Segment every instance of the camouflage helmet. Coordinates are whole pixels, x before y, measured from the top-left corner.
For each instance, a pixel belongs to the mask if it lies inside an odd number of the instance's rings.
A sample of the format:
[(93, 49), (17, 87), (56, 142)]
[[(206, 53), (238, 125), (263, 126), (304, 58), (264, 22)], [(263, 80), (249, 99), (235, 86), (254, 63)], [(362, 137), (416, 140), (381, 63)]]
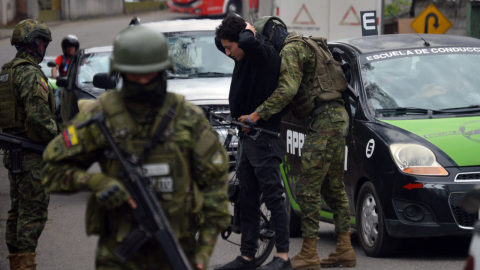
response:
[(28, 44), (33, 44), (33, 41), (38, 37), (43, 39), (47, 43), (52, 41), (51, 32), (47, 26), (43, 23), (36, 20), (31, 19), (27, 19), (20, 22), (14, 27), (13, 33), (11, 37), (11, 46), (19, 43)]
[[(270, 21), (273, 21), (275, 26), (279, 25), (283, 27), (287, 30), (287, 26), (286, 25), (279, 17), (273, 16), (262, 16), (264, 17), (260, 17), (254, 22), (253, 26), (257, 32), (263, 34), (261, 35), (265, 35), (264, 31), (266, 30), (265, 27)], [(276, 31), (271, 31), (270, 36), (266, 38), (270, 41), (273, 36), (273, 33)]]
[(123, 73), (127, 73), (142, 74), (174, 69), (174, 64), (173, 59), (169, 52), (166, 39), (163, 34), (144, 26), (139, 25), (137, 26), (131, 26), (121, 31), (114, 39), (113, 50), (110, 60), (110, 68), (109, 75), (116, 71)]

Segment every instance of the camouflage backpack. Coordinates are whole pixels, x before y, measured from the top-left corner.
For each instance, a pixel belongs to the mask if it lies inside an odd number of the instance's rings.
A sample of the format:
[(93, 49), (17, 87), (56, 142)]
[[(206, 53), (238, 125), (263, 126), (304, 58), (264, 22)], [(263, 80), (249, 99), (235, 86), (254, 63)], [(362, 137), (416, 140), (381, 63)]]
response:
[(316, 60), (316, 65), (314, 78), (316, 78), (311, 85), (307, 85), (299, 89), (299, 90), (291, 102), (290, 105), (295, 116), (300, 119), (304, 119), (308, 117), (315, 108), (315, 100), (321, 102), (325, 102), (341, 98), (342, 96), (341, 92), (345, 91), (347, 88), (347, 81), (339, 62), (334, 59), (328, 48), (326, 39), (321, 37), (304, 37), (302, 34), (289, 37), (284, 41), (284, 46), (292, 42), (301, 42), (307, 44), (315, 52)]

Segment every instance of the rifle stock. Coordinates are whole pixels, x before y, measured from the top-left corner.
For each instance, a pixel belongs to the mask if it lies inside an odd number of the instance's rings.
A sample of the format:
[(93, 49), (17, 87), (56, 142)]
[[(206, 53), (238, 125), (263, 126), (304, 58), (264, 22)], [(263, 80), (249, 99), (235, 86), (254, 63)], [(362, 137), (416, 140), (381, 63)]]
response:
[(138, 206), (135, 210), (130, 208), (136, 222), (137, 226), (116, 249), (115, 253), (119, 259), (125, 262), (148, 241), (153, 240), (157, 242), (162, 249), (170, 263), (173, 269), (183, 269), (192, 270), (191, 266), (186, 256), (174, 234), (169, 222), (154, 194), (149, 187), (149, 179), (143, 175), (143, 171), (140, 166), (127, 160), (122, 151), (116, 143), (110, 132), (105, 124), (105, 118), (103, 112), (101, 112), (76, 128), (79, 129), (90, 124), (95, 123), (99, 128), (105, 137), (109, 146), (121, 164), (123, 171), (120, 177), (126, 188)]

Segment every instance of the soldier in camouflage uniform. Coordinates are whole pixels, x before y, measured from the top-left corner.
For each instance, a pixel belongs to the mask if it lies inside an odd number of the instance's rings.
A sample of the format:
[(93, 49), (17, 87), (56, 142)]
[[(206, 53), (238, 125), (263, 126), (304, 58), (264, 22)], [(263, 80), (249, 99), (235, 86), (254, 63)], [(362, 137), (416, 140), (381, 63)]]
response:
[[(55, 118), (55, 101), (53, 89), (49, 87), (47, 78), (38, 64), (43, 60), (47, 46), (51, 40), (51, 32), (44, 24), (34, 20), (23, 20), (15, 27), (11, 39), (11, 44), (15, 46), (18, 52), (13, 60), (3, 65), (0, 75), (0, 127), (3, 132), (27, 138), (39, 143), (47, 143), (58, 134), (57, 124)], [(8, 213), (6, 228), (6, 241), (9, 252), (10, 269), (36, 269), (35, 254), (38, 240), (46, 224), (49, 199), (41, 183), (41, 176), (42, 158), (40, 154), (24, 151), (18, 159), (22, 167), (21, 172), (12, 172), (12, 154), (9, 150), (4, 153), (3, 163), (8, 172), (10, 187), (11, 209)]]
[[(107, 91), (94, 103), (84, 104), (70, 126), (50, 143), (44, 153), (45, 166), (43, 183), (48, 192), (72, 192), (86, 189), (91, 191), (87, 207), (87, 235), (100, 235), (96, 256), (96, 269), (172, 269), (163, 253), (156, 242), (148, 242), (142, 247), (124, 264), (114, 254), (115, 249), (135, 227), (131, 212), (124, 209), (136, 205), (119, 179), (120, 163), (107, 152), (108, 146), (105, 138), (95, 124), (78, 129), (74, 126), (87, 121), (100, 111), (104, 112), (107, 126), (120, 147), (130, 154), (139, 157), (168, 110), (175, 107), (177, 113), (170, 122), (162, 140), (155, 144), (145, 161), (144, 169), (152, 182), (152, 186), (177, 238), (191, 263), (197, 269), (206, 269), (219, 232), (228, 226), (230, 218), (226, 193), (226, 174), (228, 170), (228, 157), (219, 140), (218, 135), (210, 125), (200, 108), (184, 100), (183, 96), (166, 92), (166, 70), (175, 67), (168, 50), (166, 39), (162, 34), (143, 26), (132, 26), (122, 31), (116, 37), (110, 63), (110, 73), (119, 72), (123, 78), (121, 91)], [(102, 172), (93, 174), (85, 172), (93, 162), (99, 162)]]
[[(348, 131), (348, 117), (340, 91), (344, 91), (348, 85), (342, 71), (328, 64), (336, 61), (325, 61), (330, 55), (325, 39), (319, 38), (316, 45), (324, 51), (316, 53), (315, 46), (310, 46), (306, 39), (294, 32), (288, 33), (285, 24), (277, 17), (261, 17), (253, 24), (257, 31), (265, 35), (280, 54), (282, 60), (278, 87), (270, 97), (249, 116), (250, 120), (254, 122), (260, 119), (266, 120), (289, 105), (295, 115), (300, 118), (311, 117), (302, 151), (302, 166), (296, 190), (296, 197), (302, 212), (302, 235), (304, 239), (301, 252), (291, 260), (294, 269), (320, 269), (320, 265), (324, 267), (346, 266), (351, 267), (356, 265), (356, 258), (350, 241), (350, 219), (349, 204), (343, 181), (343, 171), (345, 155), (345, 137)], [(321, 196), (333, 211), (335, 228), (337, 235), (337, 247), (327, 258), (320, 260), (316, 251), (316, 244), (319, 226), (321, 205)], [(306, 107), (309, 102), (313, 103), (311, 113)], [(247, 116), (242, 116), (242, 120), (246, 120)]]

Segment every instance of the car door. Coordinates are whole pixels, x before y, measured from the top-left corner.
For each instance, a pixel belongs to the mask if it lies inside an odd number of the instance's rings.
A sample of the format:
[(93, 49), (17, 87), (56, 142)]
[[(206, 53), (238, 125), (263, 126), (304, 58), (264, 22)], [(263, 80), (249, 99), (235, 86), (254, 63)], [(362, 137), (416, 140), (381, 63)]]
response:
[(71, 61), (69, 67), (67, 71), (67, 75), (66, 77), (68, 82), (68, 86), (61, 89), (59, 94), (60, 98), (60, 111), (59, 115), (62, 123), (65, 124), (71, 119), (78, 113), (78, 106), (77, 104), (78, 100), (76, 95), (74, 89), (76, 85), (76, 76), (77, 72), (78, 60), (82, 54), (81, 52), (77, 52)]

